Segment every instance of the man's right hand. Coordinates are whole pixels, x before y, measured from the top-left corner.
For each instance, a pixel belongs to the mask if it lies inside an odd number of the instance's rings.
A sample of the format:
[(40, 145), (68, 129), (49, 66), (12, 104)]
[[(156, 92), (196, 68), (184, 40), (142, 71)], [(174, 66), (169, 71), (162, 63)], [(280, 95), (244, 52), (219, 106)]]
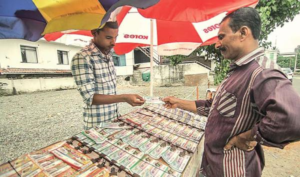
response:
[(177, 108), (180, 100), (179, 99), (172, 96), (170, 96), (165, 98), (161, 101), (164, 101), (165, 103), (164, 107), (168, 108), (169, 109), (173, 108), (171, 109)]
[(125, 102), (126, 102), (132, 106), (140, 106), (144, 104), (145, 100), (140, 95), (134, 94), (125, 94), (124, 96)]

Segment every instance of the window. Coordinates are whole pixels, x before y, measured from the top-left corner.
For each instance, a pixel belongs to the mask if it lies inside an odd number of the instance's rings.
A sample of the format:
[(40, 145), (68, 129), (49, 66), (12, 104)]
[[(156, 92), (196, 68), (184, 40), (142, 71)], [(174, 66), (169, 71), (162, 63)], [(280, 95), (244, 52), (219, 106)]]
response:
[(126, 66), (126, 59), (125, 55), (119, 55), (121, 56), (114, 54), (113, 53), (113, 57), (114, 65), (117, 66)]
[(21, 48), (22, 62), (25, 63), (38, 63), (37, 52), (36, 47), (22, 46), (21, 44)]
[(58, 64), (62, 64), (67, 65), (69, 64), (68, 56), (68, 52), (66, 51), (61, 51), (59, 50), (57, 51), (58, 55)]

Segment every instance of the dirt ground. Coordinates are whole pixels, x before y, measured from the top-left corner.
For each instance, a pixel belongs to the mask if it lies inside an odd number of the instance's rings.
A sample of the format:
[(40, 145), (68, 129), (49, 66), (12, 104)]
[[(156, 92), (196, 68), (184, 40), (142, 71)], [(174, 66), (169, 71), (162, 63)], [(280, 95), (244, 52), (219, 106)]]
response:
[[(77, 90), (66, 90), (62, 91), (57, 91), (43, 92), (10, 96), (0, 97), (0, 164), (12, 160), (21, 155), (41, 148), (82, 131), (82, 100)], [(300, 177), (300, 142), (290, 144), (283, 149), (272, 148), (264, 146), (266, 165), (263, 171), (263, 177)], [(158, 87), (154, 89), (154, 95), (163, 97), (170, 95), (186, 99), (194, 100), (196, 97), (195, 87), (185, 87), (179, 86), (177, 87)], [(120, 93), (137, 93), (143, 96), (149, 94), (149, 87), (126, 87), (118, 89)], [(126, 104), (120, 104), (121, 113), (127, 113), (136, 108), (131, 107)], [(200, 93), (205, 93), (207, 87), (199, 88), (200, 98), (204, 98), (206, 96)]]

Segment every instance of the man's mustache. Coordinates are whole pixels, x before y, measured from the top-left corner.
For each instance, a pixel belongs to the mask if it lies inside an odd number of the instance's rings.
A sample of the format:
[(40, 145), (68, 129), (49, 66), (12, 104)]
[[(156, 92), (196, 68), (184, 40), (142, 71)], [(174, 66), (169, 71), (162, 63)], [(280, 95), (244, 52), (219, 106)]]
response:
[(226, 48), (224, 47), (219, 47), (218, 49), (221, 51), (226, 51)]

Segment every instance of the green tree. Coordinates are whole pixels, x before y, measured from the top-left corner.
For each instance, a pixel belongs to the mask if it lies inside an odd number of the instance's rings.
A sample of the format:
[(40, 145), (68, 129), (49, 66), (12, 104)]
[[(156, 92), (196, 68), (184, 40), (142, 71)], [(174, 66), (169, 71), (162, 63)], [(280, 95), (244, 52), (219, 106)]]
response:
[[(287, 22), (292, 21), (297, 14), (299, 14), (300, 8), (300, 0), (260, 0), (258, 5), (256, 7), (261, 17), (262, 21), (261, 35), (259, 41), (260, 41), (260, 45), (266, 48), (271, 48), (271, 43), (267, 41), (267, 38), (270, 33), (273, 32), (276, 27), (281, 27)], [(200, 54), (204, 51), (208, 52), (207, 53), (208, 57), (213, 57), (213, 59), (219, 62), (224, 60), (219, 51), (214, 48), (214, 44), (209, 46), (201, 47), (194, 51), (193, 54), (197, 53)], [(215, 84), (219, 84), (224, 78), (228, 69), (224, 69), (229, 67), (229, 62), (223, 62), (219, 63), (215, 69), (216, 76), (215, 74)], [(300, 60), (299, 56), (298, 59)]]

